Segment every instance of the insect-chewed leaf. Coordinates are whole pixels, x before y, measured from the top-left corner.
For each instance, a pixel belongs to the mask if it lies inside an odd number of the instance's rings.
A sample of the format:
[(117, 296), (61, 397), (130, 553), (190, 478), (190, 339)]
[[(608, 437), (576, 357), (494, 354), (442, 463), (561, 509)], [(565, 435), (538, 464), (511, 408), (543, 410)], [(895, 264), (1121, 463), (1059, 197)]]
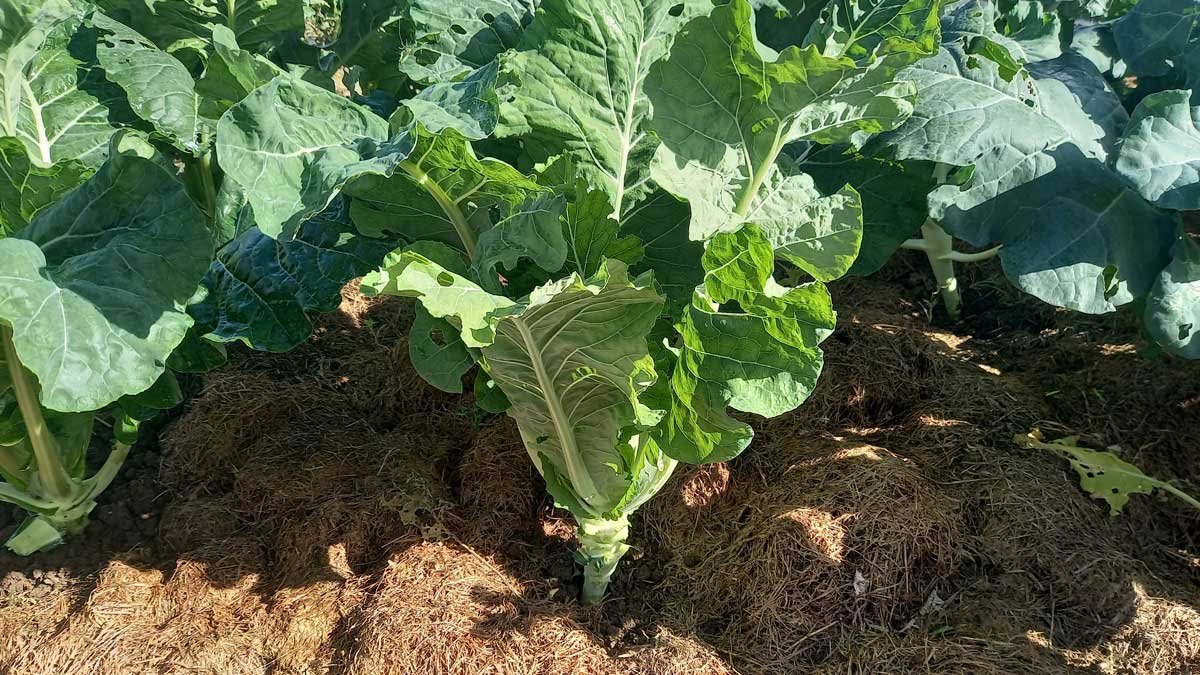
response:
[(1200, 359), (1200, 244), (1184, 236), (1174, 246), (1172, 260), (1161, 272), (1146, 302), (1145, 320), (1146, 330), (1157, 343), (1169, 352), (1190, 359)]
[(1132, 494), (1150, 494), (1156, 489), (1164, 489), (1200, 510), (1200, 503), (1167, 483), (1146, 475), (1137, 467), (1108, 452), (1091, 450), (1077, 445), (1077, 438), (1069, 437), (1050, 442), (1043, 441), (1040, 433), (1036, 430), (1029, 434), (1015, 436), (1014, 441), (1021, 445), (1052, 451), (1066, 458), (1079, 476), (1081, 487), (1095, 498), (1106, 500), (1111, 514), (1116, 515), (1121, 512)]

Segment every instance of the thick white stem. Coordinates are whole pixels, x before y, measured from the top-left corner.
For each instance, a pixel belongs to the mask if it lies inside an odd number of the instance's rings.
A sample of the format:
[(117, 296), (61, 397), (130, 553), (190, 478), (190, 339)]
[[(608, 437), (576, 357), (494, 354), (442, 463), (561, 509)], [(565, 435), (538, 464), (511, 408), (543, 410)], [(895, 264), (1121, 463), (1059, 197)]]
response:
[(930, 218), (922, 226), (922, 232), (925, 252), (938, 285), (938, 292), (951, 319), (956, 320), (961, 316), (961, 300), (954, 268), (953, 251), (953, 238)]
[(629, 520), (624, 516), (614, 520), (585, 518), (578, 519), (580, 548), (578, 554), (584, 569), (584, 579), (582, 593), (582, 601), (587, 605), (597, 604), (602, 600), (619, 561), (630, 548), (627, 543), (629, 536)]

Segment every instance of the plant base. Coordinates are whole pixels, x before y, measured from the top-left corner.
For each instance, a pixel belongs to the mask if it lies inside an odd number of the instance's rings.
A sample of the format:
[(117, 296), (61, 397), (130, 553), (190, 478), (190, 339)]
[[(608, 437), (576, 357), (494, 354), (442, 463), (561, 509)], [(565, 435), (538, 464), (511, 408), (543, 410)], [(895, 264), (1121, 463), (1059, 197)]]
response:
[(580, 547), (576, 556), (584, 571), (584, 580), (582, 592), (582, 603), (589, 605), (597, 604), (602, 600), (618, 563), (628, 550), (629, 522), (627, 517), (623, 516), (615, 520), (599, 519), (578, 519)]

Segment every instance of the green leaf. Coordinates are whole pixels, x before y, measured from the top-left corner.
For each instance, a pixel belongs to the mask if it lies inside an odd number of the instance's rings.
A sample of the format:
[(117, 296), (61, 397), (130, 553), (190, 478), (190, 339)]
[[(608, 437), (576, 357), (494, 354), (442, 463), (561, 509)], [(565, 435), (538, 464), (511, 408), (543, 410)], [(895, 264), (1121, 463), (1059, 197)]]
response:
[(279, 45), (283, 38), (300, 36), (304, 31), (304, 4), (302, 0), (142, 0), (130, 3), (132, 26), (169, 53), (188, 48), (198, 52), (205, 52), (210, 42), (215, 42), (214, 34), (220, 27), (232, 31), (235, 42), (252, 51), (265, 52)]
[(61, 0), (51, 0), (45, 3), (16, 2), (11, 12), (4, 11), (4, 35), (0, 39), (0, 57), (3, 61), (0, 85), (0, 127), (4, 135), (18, 138), (25, 146), (31, 160), (39, 166), (47, 167), (62, 160), (76, 160), (89, 167), (98, 167), (105, 159), (109, 137), (116, 131), (110, 120), (110, 104), (119, 91), (109, 85), (105, 88), (103, 75), (85, 55), (72, 53), (72, 38), (83, 22), (83, 15)]
[(540, 458), (539, 470), (560, 475), (585, 513), (579, 515), (608, 513), (623, 501), (634, 477), (617, 448), (623, 429), (636, 423), (637, 397), (655, 378), (646, 339), (660, 312), (664, 301), (652, 288), (628, 279), (623, 263), (611, 260), (599, 274), (585, 281), (575, 274), (535, 290), (523, 312), (499, 319), (495, 342), (482, 350), (485, 367), (512, 404), (507, 413), (516, 420), (529, 453)]
[(862, 276), (872, 274), (882, 267), (902, 243), (916, 234), (929, 215), (925, 196), (937, 185), (933, 178), (933, 166), (930, 162), (909, 161), (903, 162), (858, 154), (835, 145), (805, 158), (802, 169), (812, 177), (816, 186), (823, 191), (830, 192), (849, 183), (861, 197), (863, 222), (861, 250), (847, 273)]
[(256, 225), (263, 234), (274, 237), (293, 235), (302, 222), (324, 209), (346, 182), (363, 175), (389, 175), (412, 150), (414, 138), (407, 130), (389, 140), (386, 122), (370, 111), (342, 97), (285, 74), (258, 89), (228, 110), (218, 122), (216, 145), (221, 167), (232, 180), (242, 187)]
[(417, 304), (409, 338), (409, 356), (414, 368), (422, 378), (440, 390), (452, 393), (463, 393), (462, 379), (475, 363), (475, 357), (462, 341), (456, 329), (448, 321), (432, 317), (423, 305)]
[(572, 270), (587, 278), (599, 271), (605, 259), (620, 260), (630, 267), (643, 258), (643, 246), (636, 236), (619, 236), (620, 225), (610, 217), (611, 207), (606, 194), (598, 190), (588, 190), (582, 186), (578, 186), (575, 200), (567, 205), (562, 217), (563, 234), (569, 247), (567, 263)]
[(19, 140), (10, 137), (0, 138), (0, 239), (13, 234), (24, 228), (38, 211), (56, 202), (85, 179), (90, 172), (82, 165), (73, 161), (64, 161), (47, 168), (41, 168), (32, 163)]
[(1167, 74), (1185, 52), (1189, 50), (1191, 41), (1198, 36), (1197, 23), (1200, 18), (1200, 9), (1191, 0), (1139, 0), (1129, 12), (1113, 23), (1112, 32), (1121, 56), (1135, 74), (1142, 76), (1157, 76)]
[(1200, 210), (1200, 109), (1189, 105), (1191, 92), (1183, 90), (1170, 90), (1149, 95), (1138, 104), (1126, 129), (1113, 162), (1114, 170), (1126, 179), (1146, 199), (1161, 207), (1180, 210)]
[(400, 70), (417, 81), (428, 83), (456, 80), (463, 74), (486, 64), (508, 49), (516, 47), (538, 4), (538, 0), (474, 0), (470, 2), (446, 2), (442, 0), (411, 0), (408, 4), (408, 19), (416, 29), (414, 42), (405, 48), (400, 63)]
[(805, 40), (805, 45), (814, 44), (827, 56), (848, 56), (858, 61), (869, 58), (884, 43), (890, 40), (889, 48), (895, 50), (910, 50), (917, 53), (933, 54), (939, 45), (941, 0), (831, 0), (809, 30)]
[(1032, 62), (1043, 61), (1059, 57), (1062, 53), (1062, 23), (1058, 14), (1053, 11), (1048, 11), (1041, 1), (1033, 0), (1019, 0), (1003, 15), (1003, 32), (1009, 38), (1019, 44), (1025, 60)]
[(130, 420), (137, 422), (149, 421), (163, 411), (170, 410), (183, 402), (183, 395), (175, 374), (168, 370), (148, 389), (139, 393), (122, 397), (118, 402), (119, 407)]
[(365, 276), (362, 283), (362, 292), (370, 297), (385, 294), (416, 298), (433, 317), (447, 319), (460, 331), (465, 346), (476, 348), (487, 346), (495, 339), (495, 324), (499, 317), (519, 310), (517, 303), (498, 295), (491, 294), (460, 274), (455, 273), (421, 253), (422, 247), (413, 246), (406, 250), (397, 250), (387, 256), (379, 269)]
[(1168, 352), (1189, 359), (1200, 359), (1200, 245), (1185, 236), (1175, 243), (1171, 262), (1162, 270), (1147, 300), (1145, 314), (1145, 327), (1150, 336)]
[(524, 202), (514, 206), (490, 229), (481, 236), (473, 261), (475, 272), (485, 288), (496, 293), (502, 292), (496, 269), (499, 264), (503, 271), (516, 271), (519, 259), (528, 258), (541, 269), (550, 273), (558, 272), (566, 262), (570, 245), (565, 238), (560, 218), (566, 203), (561, 195), (543, 193), (529, 196)]
[(752, 211), (764, 185), (787, 180), (775, 163), (785, 143), (801, 140), (828, 143), (864, 140), (867, 135), (894, 128), (910, 114), (915, 90), (911, 83), (892, 80), (896, 71), (916, 57), (907, 53), (884, 54), (864, 67), (847, 58), (824, 57), (814, 47), (785, 49), (774, 61), (763, 60), (750, 22), (751, 10), (744, 0), (736, 0), (688, 23), (676, 41), (669, 58), (653, 67), (646, 85), (655, 113), (650, 127), (663, 138), (651, 171), (657, 183), (691, 203), (693, 215), (690, 237), (700, 239), (737, 229)]
[(478, 369), (474, 383), (474, 390), (476, 405), (486, 412), (493, 413), (504, 413), (511, 405), (504, 393), (487, 374), (483, 369)]
[(195, 82), (185, 66), (174, 57), (158, 49), (148, 40), (138, 33), (96, 11), (89, 19), (90, 25), (99, 31), (96, 55), (107, 79), (120, 87), (127, 95), (129, 104), (135, 113), (180, 150), (196, 154), (200, 152), (200, 135), (201, 119), (198, 112), (199, 100), (195, 92)]
[(1005, 245), (999, 254), (1007, 277), (1019, 288), (1050, 304), (1087, 313), (1105, 313), (1145, 295), (1169, 259), (1169, 250), (1175, 238), (1175, 219), (1151, 206), (1101, 163), (1086, 157), (1073, 145), (1065, 145), (1050, 156), (1057, 169), (969, 211), (955, 213), (943, 223), (956, 236), (979, 246), (994, 242)]
[(633, 233), (641, 240), (644, 253), (641, 261), (633, 267), (636, 272), (651, 270), (667, 297), (672, 312), (689, 304), (694, 290), (703, 281), (704, 271), (698, 264), (704, 250), (703, 244), (689, 238), (689, 224), (692, 216), (689, 205), (660, 189), (638, 204), (626, 215), (625, 230)]
[(312, 330), (308, 313), (333, 311), (341, 301), (341, 291), (345, 283), (376, 268), (393, 248), (391, 243), (359, 236), (345, 218), (345, 206), (337, 201), (324, 212), (302, 224), (295, 237), (288, 240), (274, 240), (252, 228), (224, 246), (217, 254), (202, 284), (209, 290), (204, 300), (189, 307), (189, 312), (209, 337), (225, 342), (239, 340), (255, 349), (276, 352), (289, 351), (308, 339)]
[(435, 135), (425, 133), (417, 126), (417, 143), (408, 160), (400, 164), (401, 170), (388, 177), (369, 175), (357, 179), (346, 186), (345, 193), (352, 197), (351, 218), (360, 231), (369, 236), (397, 236), (408, 242), (426, 240), (438, 241), (465, 251), (468, 246), (458, 228), (467, 228), (469, 237), (476, 238), (483, 228), (474, 220), (475, 213), (501, 202), (519, 202), (528, 194), (542, 189), (537, 183), (504, 162), (491, 158), (479, 158), (464, 137), (452, 128)]
[(411, 117), (419, 121), (423, 127), (431, 133), (436, 134), (448, 128), (453, 129), (469, 140), (480, 140), (491, 135), (496, 126), (499, 112), (499, 99), (496, 90), (499, 67), (495, 61), (474, 71), (460, 81), (434, 84), (424, 89), (416, 96), (402, 103)]
[(1139, 468), (1121, 459), (1111, 452), (1094, 451), (1077, 445), (1078, 437), (1068, 437), (1049, 442), (1042, 441), (1041, 433), (1036, 430), (1030, 434), (1014, 436), (1014, 441), (1019, 445), (1051, 451), (1067, 459), (1080, 478), (1080, 486), (1094, 498), (1107, 501), (1112, 516), (1120, 514), (1132, 494), (1150, 494), (1156, 489), (1164, 489), (1195, 508), (1200, 509), (1200, 503), (1168, 483), (1145, 475)]
[(210, 237), (203, 214), (191, 203), (182, 184), (153, 160), (117, 153), (92, 178), (51, 207), (41, 210), (27, 228), (0, 243), (0, 280), (9, 291), (0, 296), (0, 318), (13, 326), (15, 346), (23, 364), (39, 378), (44, 406), (68, 412), (95, 410), (123, 396), (145, 390), (162, 374), (167, 356), (182, 340), (192, 320), (180, 309), (192, 296), (210, 260)]
[(171, 354), (168, 359), (167, 364), (171, 370), (181, 373), (206, 373), (224, 365), (228, 361), (227, 352), (224, 344), (206, 339), (201, 334), (193, 325), (177, 348)]
[(646, 83), (651, 67), (666, 56), (678, 28), (704, 8), (700, 0), (614, 0), (606, 3), (587, 0), (544, 0), (524, 36), (518, 53), (504, 60), (504, 72), (518, 81), (501, 109), (503, 123), (500, 136), (521, 136), (524, 148), (539, 162), (565, 152), (574, 158), (589, 187), (605, 190), (618, 223), (633, 204), (647, 193), (645, 165), (656, 144), (645, 125), (650, 111)]
[(203, 76), (195, 84), (195, 90), (201, 97), (199, 112), (206, 118), (217, 119), (232, 106), (242, 100), (254, 90), (267, 83), (283, 71), (265, 58), (239, 46), (232, 31), (225, 26), (217, 25), (212, 28), (212, 52), (208, 59)]
[(941, 219), (949, 208), (968, 209), (1055, 169), (1052, 150), (1072, 141), (1091, 156), (1103, 160), (1124, 114), (1118, 99), (1091, 64), (1074, 54), (1038, 66), (1036, 77), (1023, 70), (1008, 82), (994, 62), (967, 54), (962, 49), (951, 44), (936, 55), (906, 70), (903, 76), (914, 82), (921, 93), (913, 117), (896, 131), (883, 135), (881, 142), (895, 147), (895, 157), (900, 160), (925, 160), (956, 166), (974, 166), (973, 178), (964, 186), (943, 186), (930, 196), (930, 209), (934, 217)]
[(792, 289), (781, 287), (771, 278), (773, 255), (771, 245), (752, 224), (736, 232), (718, 234), (709, 243), (702, 262), (707, 273), (703, 293), (698, 292), (676, 327), (681, 338), (678, 360), (671, 377), (671, 407), (663, 427), (656, 434), (665, 452), (678, 460), (693, 463), (725, 461), (739, 454), (750, 442), (754, 434), (750, 426), (729, 416), (726, 407), (765, 416), (779, 415), (798, 407), (812, 392), (824, 362), (818, 345), (832, 330), (836, 321), (827, 289), (819, 281)]

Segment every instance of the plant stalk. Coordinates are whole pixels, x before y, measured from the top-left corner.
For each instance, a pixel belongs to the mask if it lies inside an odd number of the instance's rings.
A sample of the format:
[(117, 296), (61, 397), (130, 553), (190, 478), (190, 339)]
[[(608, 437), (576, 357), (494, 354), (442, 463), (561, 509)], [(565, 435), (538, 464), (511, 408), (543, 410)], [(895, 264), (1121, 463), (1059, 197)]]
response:
[(12, 329), (7, 326), (0, 326), (0, 338), (12, 381), (12, 386), (26, 427), (28, 440), (33, 451), (43, 495), (46, 499), (68, 507), (74, 500), (74, 485), (60, 459), (56, 443), (45, 421), (35, 388), (19, 359), (13, 342)]
[(473, 258), (476, 245), (476, 236), (463, 212), (438, 183), (416, 164), (409, 160), (403, 160), (398, 166), (419, 183), (431, 195), (451, 221), (457, 234), (462, 242), (469, 258)]
[(954, 267), (953, 250), (953, 238), (930, 218), (922, 226), (922, 237), (925, 244), (925, 252), (938, 285), (939, 294), (950, 318), (957, 321), (961, 316), (961, 299)]
[(630, 548), (627, 543), (629, 536), (629, 522), (627, 516), (623, 515), (616, 520), (584, 518), (578, 518), (580, 546), (578, 556), (583, 565), (584, 573), (582, 600), (585, 605), (598, 604), (603, 598), (619, 561)]

